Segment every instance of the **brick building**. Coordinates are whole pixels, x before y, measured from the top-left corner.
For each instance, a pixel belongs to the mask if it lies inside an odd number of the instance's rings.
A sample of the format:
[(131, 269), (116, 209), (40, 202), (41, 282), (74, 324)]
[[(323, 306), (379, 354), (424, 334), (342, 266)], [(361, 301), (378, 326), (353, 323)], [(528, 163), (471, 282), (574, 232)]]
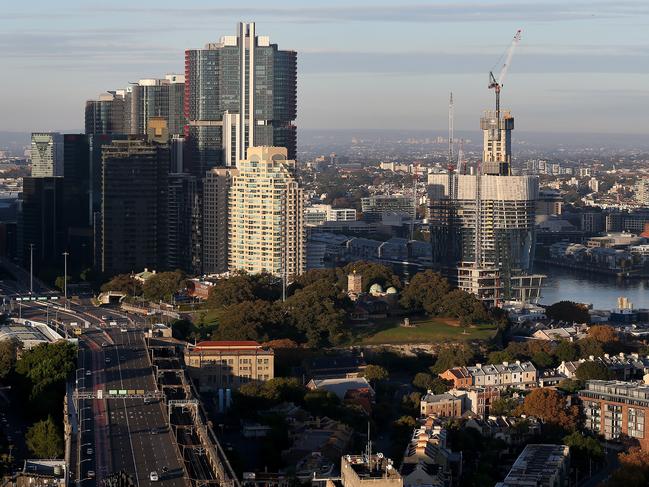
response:
[(200, 391), (212, 391), (225, 388), (226, 389), (236, 388), (243, 384), (250, 382), (262, 382), (274, 378), (274, 353), (272, 349), (265, 348), (255, 341), (205, 341), (187, 349), (185, 353), (185, 363), (191, 376), (196, 382)]

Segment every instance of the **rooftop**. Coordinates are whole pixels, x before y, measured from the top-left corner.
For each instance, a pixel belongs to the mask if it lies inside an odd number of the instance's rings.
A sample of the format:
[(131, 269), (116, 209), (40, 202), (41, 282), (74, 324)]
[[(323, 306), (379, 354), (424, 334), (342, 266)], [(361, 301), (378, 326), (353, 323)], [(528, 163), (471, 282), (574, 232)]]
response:
[(557, 476), (569, 455), (569, 447), (564, 445), (544, 444), (528, 444), (516, 460), (510, 471), (504, 481), (497, 484), (496, 487), (533, 486), (546, 486), (556, 485), (552, 479)]

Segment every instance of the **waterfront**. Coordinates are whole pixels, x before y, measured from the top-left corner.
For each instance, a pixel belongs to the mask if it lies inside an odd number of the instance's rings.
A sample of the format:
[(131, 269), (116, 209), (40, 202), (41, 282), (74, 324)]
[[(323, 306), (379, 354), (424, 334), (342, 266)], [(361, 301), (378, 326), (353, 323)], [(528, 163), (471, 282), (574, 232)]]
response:
[(539, 265), (535, 266), (535, 271), (547, 275), (541, 301), (542, 304), (550, 304), (563, 300), (567, 300), (592, 304), (593, 308), (609, 310), (615, 307), (619, 296), (626, 296), (633, 304), (635, 308), (649, 308), (649, 279), (624, 279), (606, 275), (583, 272), (553, 266)]

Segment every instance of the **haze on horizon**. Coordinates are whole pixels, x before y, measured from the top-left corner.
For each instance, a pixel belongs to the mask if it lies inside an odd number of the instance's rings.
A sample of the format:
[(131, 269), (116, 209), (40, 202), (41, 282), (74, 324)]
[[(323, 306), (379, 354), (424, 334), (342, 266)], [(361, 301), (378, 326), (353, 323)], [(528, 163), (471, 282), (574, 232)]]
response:
[(184, 71), (184, 49), (199, 47), (224, 35), (234, 35), (237, 21), (256, 21), (258, 34), (267, 36), (281, 48), (298, 50), (298, 126), (302, 129), (439, 129), (446, 126), (449, 90), (455, 94), (455, 130), (476, 130), (481, 112), (493, 106), (493, 92), (487, 89), (487, 74), (494, 68), (517, 28), (523, 28), (523, 38), (518, 48), (503, 90), (503, 108), (511, 108), (516, 118), (516, 127), (519, 131), (646, 134), (649, 130), (649, 39), (645, 34), (649, 16), (649, 3), (640, 0), (602, 1), (528, 0), (429, 2), (403, 4), (397, 0), (361, 1), (336, 0), (304, 2), (284, 0), (230, 4), (200, 0), (186, 0), (183, 5), (140, 0), (136, 4), (122, 0), (105, 3), (78, 0), (36, 1), (7, 4), (0, 20), (0, 58), (4, 74), (0, 100), (0, 131), (60, 130), (83, 127), (83, 102), (106, 90), (124, 87), (131, 81)]

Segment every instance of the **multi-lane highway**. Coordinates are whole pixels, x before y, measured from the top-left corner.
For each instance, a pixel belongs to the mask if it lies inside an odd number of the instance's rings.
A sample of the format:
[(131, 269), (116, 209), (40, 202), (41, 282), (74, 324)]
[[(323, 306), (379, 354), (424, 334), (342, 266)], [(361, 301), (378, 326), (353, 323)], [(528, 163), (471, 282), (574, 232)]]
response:
[[(65, 309), (59, 301), (20, 301), (19, 307), (14, 306), (14, 313), (24, 318), (42, 322), (56, 320), (71, 336), (74, 328), (81, 328), (76, 383), (78, 394), (76, 413), (78, 424), (70, 463), (79, 487), (99, 485), (101, 480), (113, 472), (125, 471), (131, 475), (136, 486), (180, 487), (188, 484), (182, 462), (168, 423), (168, 413), (163, 401), (154, 397), (158, 394), (153, 368), (145, 348), (143, 318), (126, 314), (114, 307), (100, 308), (69, 303)], [(0, 293), (6, 298), (25, 293), (24, 285), (11, 281), (0, 282)], [(111, 392), (121, 393), (123, 397), (109, 397)]]

